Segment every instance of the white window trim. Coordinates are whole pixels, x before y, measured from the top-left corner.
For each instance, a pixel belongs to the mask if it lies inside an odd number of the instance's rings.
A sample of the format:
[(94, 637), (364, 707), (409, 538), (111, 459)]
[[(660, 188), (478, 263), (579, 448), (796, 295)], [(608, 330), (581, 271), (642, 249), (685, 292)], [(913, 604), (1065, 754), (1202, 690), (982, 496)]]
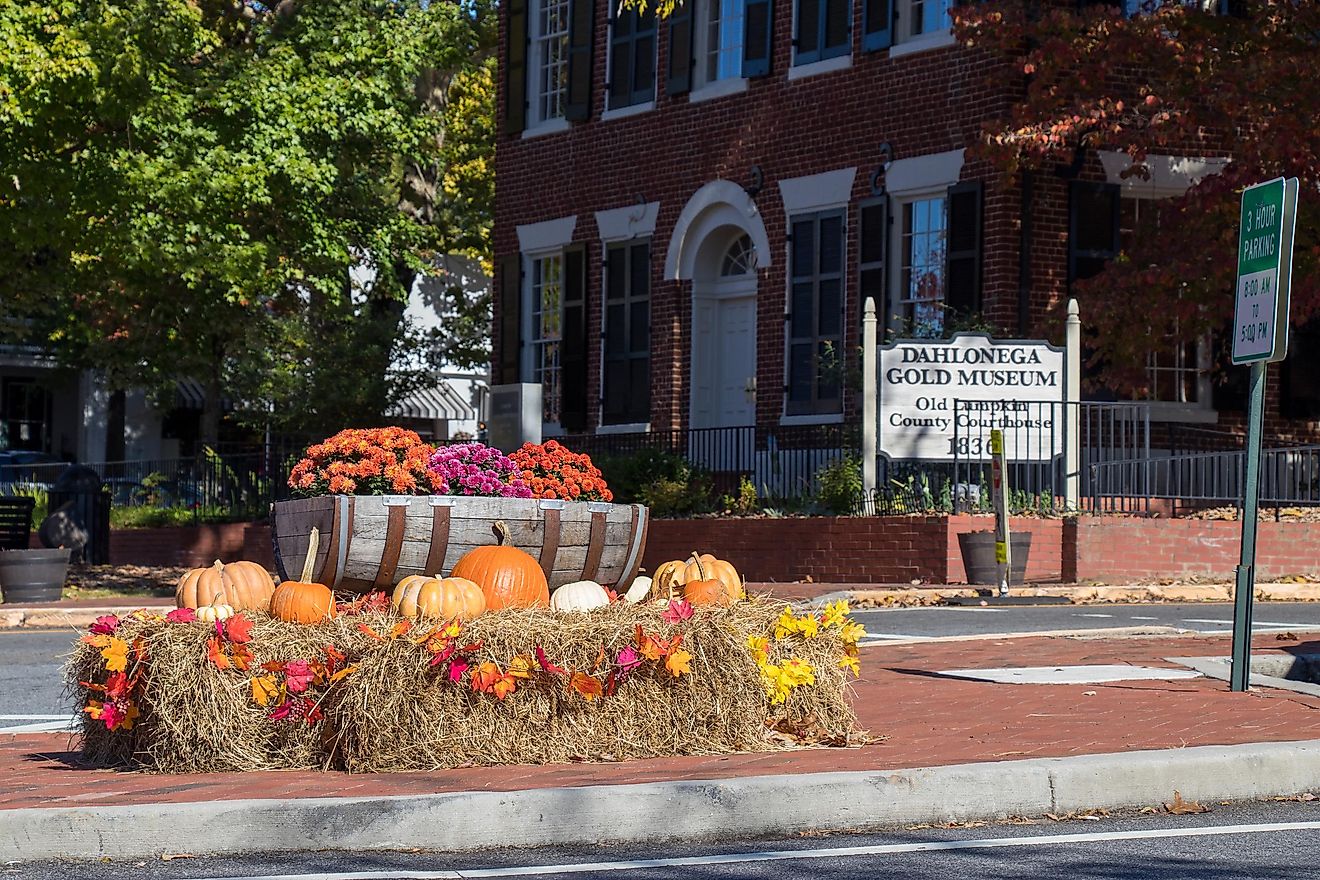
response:
[(639, 204), (595, 212), (595, 216), (599, 237), (602, 242), (609, 243), (654, 236), (660, 202), (637, 203)]
[(844, 417), (843, 413), (831, 414), (781, 415), (778, 422), (779, 426), (798, 426), (832, 424), (840, 424), (844, 422)]
[(516, 226), (519, 243), (519, 249), (525, 257), (532, 256), (544, 256), (551, 252), (565, 247), (572, 243), (576, 222), (576, 214), (565, 217)]
[(655, 101), (653, 99), (646, 102), (613, 109), (607, 109), (602, 112), (600, 119), (604, 122), (636, 116), (655, 110)]
[(747, 77), (730, 77), (711, 82), (698, 87), (689, 92), (688, 99), (690, 103), (698, 103), (738, 94), (746, 93), (750, 84)]
[(850, 69), (852, 65), (852, 57), (851, 53), (805, 64), (790, 66), (787, 77), (789, 81), (793, 81), (817, 75)]
[(520, 138), (527, 139), (565, 132), (571, 130), (571, 123), (563, 117), (559, 117), (541, 122), (523, 130)]
[(890, 196), (905, 199), (912, 196), (927, 195), (932, 190), (945, 189), (959, 182), (964, 162), (965, 149), (899, 159), (892, 162), (885, 172), (884, 178), (885, 190)]
[(652, 424), (648, 423), (612, 424), (614, 425), (598, 424), (594, 433), (598, 435), (610, 435), (650, 433)]
[(917, 36), (903, 42), (896, 42), (889, 48), (889, 57), (892, 59), (950, 47), (957, 45), (957, 41), (951, 29), (942, 29)]
[(1152, 154), (1148, 155), (1145, 164), (1150, 173), (1149, 180), (1134, 174), (1124, 179), (1123, 175), (1131, 166), (1131, 159), (1125, 152), (1100, 150), (1098, 155), (1106, 174), (1107, 182), (1120, 187), (1123, 198), (1149, 198), (1153, 199), (1182, 196), (1190, 187), (1204, 178), (1221, 172), (1230, 160), (1220, 157), (1192, 157)]
[(781, 179), (778, 184), (787, 220), (796, 215), (846, 207), (850, 204), (857, 167), (850, 167), (801, 177)]

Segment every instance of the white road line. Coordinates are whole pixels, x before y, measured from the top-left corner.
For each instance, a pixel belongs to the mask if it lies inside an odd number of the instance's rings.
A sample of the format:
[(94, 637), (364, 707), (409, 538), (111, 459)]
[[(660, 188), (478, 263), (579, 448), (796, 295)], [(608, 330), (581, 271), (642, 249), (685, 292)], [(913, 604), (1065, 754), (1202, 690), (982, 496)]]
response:
[(475, 880), (479, 878), (519, 877), (552, 874), (597, 873), (711, 865), (901, 854), (905, 853), (1005, 848), (1168, 838), (1185, 838), (1320, 830), (1320, 822), (1294, 822), (1241, 825), (1211, 826), (994, 838), (800, 850), (770, 851), (622, 861), (459, 870), (420, 871), (410, 870), (290, 874), (220, 878), (212, 877), (207, 880), (362, 880)]
[(1159, 619), (1157, 617), (1141, 616), (1133, 616), (1129, 619), (1135, 620), (1146, 621), (1154, 621)]
[(71, 715), (67, 714), (0, 714), (0, 720), (21, 720), (28, 721), (68, 719)]
[(1101, 613), (1076, 613), (1072, 616), (1088, 618), (1112, 618), (1116, 615)]

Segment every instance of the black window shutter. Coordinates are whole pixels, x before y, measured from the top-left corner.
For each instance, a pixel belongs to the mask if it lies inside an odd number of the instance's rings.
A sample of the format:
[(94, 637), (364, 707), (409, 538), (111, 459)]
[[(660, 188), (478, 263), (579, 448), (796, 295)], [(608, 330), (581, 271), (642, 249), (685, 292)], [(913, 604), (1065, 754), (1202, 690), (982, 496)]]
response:
[(520, 381), (522, 280), (522, 260), (520, 254), (503, 258), (500, 262), (499, 303), (500, 309), (499, 336), (499, 351), (500, 355), (497, 376), (497, 384), (512, 384)]
[(691, 90), (693, 58), (693, 8), (694, 0), (685, 0), (675, 8), (668, 21), (668, 67), (666, 83), (666, 95), (675, 96), (687, 93)]
[(505, 70), (505, 103), (502, 129), (505, 134), (518, 134), (526, 127), (528, 29), (527, 0), (508, 0), (508, 40)]
[(773, 47), (773, 0), (747, 0), (744, 14), (743, 75), (747, 77), (765, 76), (771, 72)]
[(891, 326), (890, 307), (887, 296), (888, 240), (889, 236), (888, 196), (880, 196), (862, 203), (859, 207), (859, 224), (858, 239), (859, 269), (858, 292), (859, 314), (863, 314), (867, 297), (874, 300), (882, 334)]
[(863, 0), (863, 38), (862, 45), (864, 51), (876, 51), (888, 48), (892, 45), (893, 19), (891, 0)]
[(585, 121), (590, 117), (592, 92), (595, 0), (572, 0), (568, 53), (568, 94), (565, 109), (565, 118), (571, 121)]
[(965, 317), (979, 313), (981, 308), (982, 240), (982, 183), (977, 180), (954, 185), (948, 189), (948, 232), (946, 256), (945, 303), (954, 318)]
[(561, 373), (561, 396), (560, 425), (567, 432), (573, 433), (585, 431), (587, 426), (588, 393), (587, 363), (588, 358), (586, 250), (582, 245), (573, 245), (564, 251), (563, 326), (560, 357)]

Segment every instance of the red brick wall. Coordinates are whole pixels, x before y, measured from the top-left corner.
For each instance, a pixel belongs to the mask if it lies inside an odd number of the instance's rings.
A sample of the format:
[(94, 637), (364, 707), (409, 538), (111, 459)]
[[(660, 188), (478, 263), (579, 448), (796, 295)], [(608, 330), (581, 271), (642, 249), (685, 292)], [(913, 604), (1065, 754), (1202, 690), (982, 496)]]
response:
[(817, 582), (906, 583), (915, 580), (943, 583), (948, 562), (945, 516), (860, 518), (654, 520), (649, 526), (644, 566), (651, 573), (666, 560), (686, 558), (693, 551), (711, 552), (733, 563), (747, 580), (757, 582), (789, 582), (810, 577)]
[[(1143, 519), (1083, 518), (1076, 525), (1076, 579), (1118, 583), (1125, 579), (1189, 576), (1232, 577), (1239, 560), (1241, 528), (1240, 522), (1175, 519)], [(1259, 523), (1256, 565), (1257, 580), (1320, 570), (1320, 523), (1282, 522)]]
[(139, 529), (113, 529), (110, 538), (110, 563), (117, 565), (132, 564), (152, 566), (206, 566), (218, 559), (229, 561), (242, 559), (258, 562), (273, 570), (274, 562), (269, 523), (259, 522)]

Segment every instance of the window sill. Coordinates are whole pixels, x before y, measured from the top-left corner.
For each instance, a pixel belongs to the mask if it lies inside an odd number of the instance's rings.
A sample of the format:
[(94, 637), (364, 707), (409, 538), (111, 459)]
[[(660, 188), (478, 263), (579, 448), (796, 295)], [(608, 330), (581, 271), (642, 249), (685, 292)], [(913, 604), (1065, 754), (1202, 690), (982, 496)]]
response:
[(524, 130), (521, 135), (522, 139), (526, 139), (565, 132), (571, 128), (571, 123), (565, 118), (556, 118), (538, 123), (534, 126)]
[(1146, 401), (1149, 405), (1149, 414), (1151, 422), (1172, 422), (1196, 424), (1218, 424), (1218, 412), (1212, 408), (1193, 403), (1182, 403), (1163, 401)]
[(793, 66), (789, 69), (787, 79), (791, 81), (826, 73), (850, 69), (852, 65), (851, 53), (815, 62)]
[(905, 42), (893, 45), (890, 49), (889, 57), (892, 59), (927, 51), (955, 46), (957, 42), (950, 29), (943, 30), (921, 35)]
[(719, 79), (701, 86), (691, 91), (688, 97), (689, 103), (698, 103), (732, 95), (744, 93), (748, 90), (749, 80), (745, 77)]
[(785, 415), (780, 417), (779, 426), (796, 426), (841, 424), (845, 420), (842, 413), (829, 414)]
[(648, 433), (652, 430), (649, 422), (647, 423), (609, 424), (601, 424), (595, 429), (595, 434), (600, 435), (631, 434)]
[(655, 107), (655, 102), (653, 100), (645, 102), (614, 109), (608, 109), (603, 112), (600, 117), (602, 122), (631, 117), (652, 111)]

